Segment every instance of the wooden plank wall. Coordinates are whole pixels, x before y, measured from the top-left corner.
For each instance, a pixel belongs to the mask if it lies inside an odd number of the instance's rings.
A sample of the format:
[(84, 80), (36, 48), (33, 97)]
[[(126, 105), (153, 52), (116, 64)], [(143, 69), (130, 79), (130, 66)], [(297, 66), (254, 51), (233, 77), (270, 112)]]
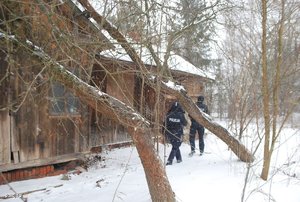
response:
[[(127, 72), (124, 68), (123, 63), (109, 59), (101, 58), (100, 63), (104, 66), (96, 65), (95, 64), (92, 76), (93, 80), (91, 83), (93, 85), (112, 96), (113, 96), (122, 101), (130, 106), (133, 106), (135, 81), (133, 73)], [(100, 113), (96, 113), (95, 110), (90, 108), (90, 123), (91, 129), (89, 141), (89, 146), (97, 146), (105, 144), (113, 143), (117, 143), (123, 141), (128, 141), (131, 139), (126, 130), (123, 126), (119, 124), (114, 121), (107, 118)], [(103, 66), (106, 67), (104, 71)]]
[(19, 158), (20, 162), (22, 162), (33, 159), (39, 158), (39, 154), (35, 142), (38, 130), (38, 119), (37, 110), (39, 109), (37, 103), (38, 98), (37, 95), (39, 93), (34, 79), (35, 74), (34, 65), (28, 58), (30, 58), (30, 56), (26, 54), (19, 49), (14, 56), (15, 61), (18, 61), (17, 65), (14, 65), (12, 70), (14, 73), (16, 82), (10, 86), (13, 92), (12, 100), (19, 105), (14, 106), (18, 108), (17, 112), (13, 114), (16, 117), (15, 128), (11, 129), (17, 132), (14, 136), (15, 143), (19, 148)]
[(194, 99), (196, 102), (196, 98), (200, 95), (204, 93), (204, 82), (200, 77), (196, 76), (190, 76), (188, 77), (182, 81), (182, 85), (186, 88), (188, 95)]
[(135, 75), (131, 74), (118, 73), (118, 71), (122, 72), (122, 70), (117, 68), (116, 67), (116, 72), (110, 75), (109, 76), (109, 80), (108, 78), (107, 83), (106, 92), (110, 95), (122, 101), (126, 104), (130, 106), (134, 105), (133, 104), (134, 83), (134, 76)]
[[(0, 111), (0, 164), (6, 163), (10, 163), (11, 157), (11, 151), (17, 155), (13, 160), (17, 160), (21, 163), (37, 159), (44, 159), (70, 153), (86, 151), (89, 149), (90, 136), (89, 125), (90, 125), (89, 112), (86, 106), (82, 105), (80, 114), (73, 117), (62, 117), (50, 118), (49, 109), (49, 90), (50, 82), (45, 74), (38, 75), (42, 65), (30, 59), (30, 55), (20, 49), (14, 51), (15, 59), (15, 64), (13, 72), (15, 77), (11, 87), (14, 92), (13, 98), (16, 103), (22, 102), (22, 104), (16, 113), (10, 117), (7, 111)], [(39, 8), (37, 4), (31, 4), (31, 0), (27, 0), (28, 4), (23, 4), (21, 8), (17, 3), (14, 13), (26, 16), (34, 16), (27, 21), (31, 23), (21, 23), (24, 27), (20, 26), (18, 32), (23, 37), (32, 41), (37, 45), (42, 47), (54, 58), (58, 60), (71, 57), (78, 59), (84, 67), (92, 67), (89, 56), (92, 51), (107, 47), (105, 44), (93, 43), (87, 43), (86, 48), (91, 51), (89, 54), (82, 54), (82, 49), (74, 46), (69, 47), (69, 44), (62, 41), (58, 43), (52, 37), (51, 31), (53, 22), (74, 40), (75, 44), (80, 38), (75, 30), (76, 26), (81, 35), (87, 32), (88, 34), (86, 40), (92, 33), (99, 37), (99, 33), (91, 30), (93, 28), (86, 24), (86, 20), (82, 21), (83, 15), (76, 15), (81, 26), (62, 20), (64, 17), (73, 18), (73, 11), (63, 5), (58, 9), (61, 16), (54, 14), (49, 23), (49, 17)], [(5, 56), (0, 50), (0, 81), (7, 72), (3, 65)], [(0, 92), (1, 97), (7, 97), (6, 91), (8, 84), (4, 85), (1, 81)], [(104, 141), (112, 141), (116, 135), (112, 129)], [(8, 103), (1, 103), (5, 99), (0, 99), (0, 108), (3, 108)], [(58, 45), (65, 51), (59, 52)], [(10, 131), (14, 131), (12, 136), (10, 136)], [(67, 66), (71, 64), (66, 62)], [(13, 138), (13, 144), (10, 143)], [(115, 124), (112, 128), (115, 128)]]
[(3, 164), (10, 163), (10, 122), (9, 113), (6, 111), (2, 112), (0, 112), (0, 165)]
[(4, 52), (0, 51), (0, 97), (1, 95), (0, 104), (0, 109), (2, 109), (0, 112), (0, 165), (3, 164), (10, 163), (10, 118), (8, 108), (8, 96), (9, 90), (8, 86), (9, 80), (8, 64), (5, 60), (6, 55)]

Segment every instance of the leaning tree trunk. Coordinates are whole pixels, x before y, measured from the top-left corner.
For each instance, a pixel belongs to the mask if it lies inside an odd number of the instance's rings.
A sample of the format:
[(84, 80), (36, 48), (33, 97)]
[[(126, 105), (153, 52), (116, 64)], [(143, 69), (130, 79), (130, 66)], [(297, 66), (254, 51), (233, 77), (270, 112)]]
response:
[[(173, 90), (173, 92), (171, 93), (176, 96), (183, 107), (189, 114), (191, 116), (198, 122), (200, 123), (211, 132), (214, 134), (230, 147), (229, 148), (241, 159), (239, 160), (241, 160), (245, 162), (251, 162), (255, 161), (253, 156), (244, 145), (240, 143), (240, 141), (230, 134), (230, 132), (220, 125), (212, 120), (212, 119), (200, 110), (199, 109), (194, 103), (192, 99), (186, 95), (184, 93)], [(169, 92), (172, 91), (172, 90), (167, 91)]]
[[(164, 82), (160, 82), (161, 88), (162, 86), (162, 91), (174, 96), (179, 100), (185, 110), (192, 117), (197, 121), (227, 144), (232, 151), (244, 162), (253, 162), (254, 158), (253, 154), (242, 144), (223, 127), (220, 125), (212, 121), (209, 117), (202, 113), (194, 103), (191, 98), (186, 95), (186, 92), (182, 91), (175, 90), (167, 86)], [(141, 76), (147, 75), (148, 71), (138, 55), (134, 49), (130, 45), (122, 34), (115, 28), (104, 18), (97, 12), (94, 9), (87, 0), (79, 0), (79, 1), (97, 22), (104, 29), (116, 40), (117, 40), (131, 58), (139, 67)], [(152, 79), (145, 78), (145, 81), (152, 86), (156, 86)], [(159, 79), (155, 80), (159, 82)]]
[[(29, 46), (25, 42), (21, 46), (25, 46), (25, 50), (31, 52), (38, 60), (42, 60), (44, 65), (48, 66), (47, 70), (53, 79), (63, 84), (76, 95), (97, 111), (127, 127), (133, 141), (136, 146), (144, 168), (152, 201), (176, 201), (175, 197), (167, 177), (165, 170), (161, 161), (157, 155), (150, 135), (151, 131), (150, 123), (136, 111), (122, 102), (102, 92), (78, 78), (61, 65), (54, 61), (47, 55), (39, 49), (35, 49), (34, 46)], [(15, 38), (9, 38), (16, 42)]]
[[(153, 201), (175, 201), (175, 195), (172, 190), (168, 182), (168, 180), (165, 171), (162, 167), (163, 163), (158, 163), (158, 161), (161, 161), (157, 155), (154, 146), (153, 142), (151, 138), (150, 130), (145, 130), (141, 128), (135, 129), (137, 128), (130, 127), (129, 132), (132, 136), (136, 143), (136, 147), (138, 151), (140, 158), (142, 162), (146, 177), (152, 200)], [(156, 157), (158, 160), (153, 161)], [(164, 177), (164, 179), (161, 178)]]
[[(51, 74), (52, 78), (63, 84), (67, 88), (89, 105), (99, 112), (123, 125), (128, 128), (128, 130), (137, 149), (146, 175), (148, 186), (152, 201), (175, 201), (175, 196), (169, 182), (163, 165), (155, 150), (150, 134), (151, 130), (150, 123), (135, 110), (116, 99), (104, 93), (89, 85), (64, 68), (61, 64), (57, 63), (53, 58), (44, 52), (41, 48), (36, 46), (22, 36), (21, 37), (19, 31), (10, 36), (0, 33), (0, 46), (6, 49), (7, 41), (5, 40), (9, 40), (18, 47), (14, 50), (22, 51), (31, 56), (27, 58), (31, 60), (42, 61), (44, 64), (44, 69), (47, 69), (49, 74)], [(43, 4), (44, 1), (40, 0), (36, 5), (42, 7), (44, 12), (47, 12), (47, 8)], [(53, 23), (49, 18), (49, 22), (45, 21), (42, 23)], [(55, 28), (56, 33), (60, 31), (56, 26)], [(39, 40), (36, 44), (41, 44)], [(88, 50), (81, 49), (83, 52)], [(15, 16), (19, 16), (17, 12)], [(17, 40), (21, 38), (23, 40)]]
[[(50, 58), (44, 57), (46, 58), (39, 58), (44, 60), (44, 64), (52, 63), (52, 64), (48, 71), (52, 76), (52, 78), (63, 84), (77, 96), (83, 100), (97, 111), (114, 120), (119, 122), (127, 128), (138, 151), (146, 175), (148, 186), (152, 201), (175, 201), (175, 197), (167, 177), (165, 170), (161, 161), (157, 155), (150, 134), (151, 132), (150, 123), (135, 110), (107, 94), (100, 91), (84, 82), (58, 64), (53, 62)], [(42, 54), (36, 54), (39, 56)]]

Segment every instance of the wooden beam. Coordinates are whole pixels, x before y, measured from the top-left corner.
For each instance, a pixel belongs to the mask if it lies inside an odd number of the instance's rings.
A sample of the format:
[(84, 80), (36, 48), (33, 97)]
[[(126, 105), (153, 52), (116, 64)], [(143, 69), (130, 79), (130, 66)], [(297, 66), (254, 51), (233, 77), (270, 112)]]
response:
[(2, 172), (19, 169), (27, 168), (32, 167), (36, 167), (46, 165), (62, 163), (75, 160), (84, 159), (85, 155), (90, 153), (91, 152), (87, 152), (83, 153), (76, 153), (63, 155), (49, 158), (43, 159), (39, 159), (23, 162), (21, 162), (17, 164), (8, 164), (0, 165), (0, 172)]

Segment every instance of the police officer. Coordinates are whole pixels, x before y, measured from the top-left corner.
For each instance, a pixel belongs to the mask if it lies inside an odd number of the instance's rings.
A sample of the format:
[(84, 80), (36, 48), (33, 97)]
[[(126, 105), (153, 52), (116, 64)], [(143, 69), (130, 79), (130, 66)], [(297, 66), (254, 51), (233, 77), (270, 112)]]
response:
[[(193, 156), (195, 153), (195, 138), (196, 132), (198, 132), (199, 138), (199, 144), (200, 156), (203, 154), (204, 150), (204, 145), (205, 147), (204, 140), (204, 132), (205, 130), (203, 126), (195, 121), (191, 116), (191, 123), (189, 139), (190, 144), (191, 148), (191, 152), (189, 155), (189, 156)], [(204, 102), (204, 98), (203, 96), (199, 96), (197, 100), (196, 104), (202, 112), (204, 112), (208, 114), (208, 107), (202, 102)]]
[(175, 156), (176, 158), (178, 163), (182, 162), (182, 158), (181, 153), (179, 148), (180, 148), (182, 141), (183, 131), (183, 127), (187, 125), (187, 122), (185, 118), (183, 109), (182, 108), (178, 102), (177, 101), (172, 104), (171, 108), (167, 114), (166, 116), (165, 123), (165, 134), (169, 141), (172, 145), (172, 149), (169, 155), (166, 166), (167, 165), (172, 165), (172, 163)]

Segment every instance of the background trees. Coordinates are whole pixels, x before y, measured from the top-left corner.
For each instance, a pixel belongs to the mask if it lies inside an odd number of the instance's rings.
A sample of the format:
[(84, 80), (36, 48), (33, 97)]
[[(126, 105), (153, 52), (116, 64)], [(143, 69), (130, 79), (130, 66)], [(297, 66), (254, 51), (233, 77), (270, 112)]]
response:
[[(222, 44), (221, 54), (224, 59), (220, 70), (223, 77), (218, 92), (225, 92), (220, 103), (226, 103), (227, 111), (226, 115), (232, 120), (231, 125), (239, 139), (243, 138), (243, 131), (247, 129), (248, 124), (252, 120), (257, 120), (257, 128), (261, 128), (264, 125), (264, 136), (260, 136), (259, 130), (255, 131), (253, 135), (264, 141), (265, 161), (263, 168), (262, 178), (267, 180), (268, 166), (277, 139), (279, 138), (281, 129), (284, 125), (293, 120), (292, 115), (299, 113), (297, 107), (299, 104), (299, 93), (297, 89), (298, 82), (294, 76), (299, 74), (299, 26), (293, 23), (299, 21), (299, 2), (293, 1), (265, 2), (262, 4), (258, 1), (244, 1), (234, 3), (231, 8), (224, 11), (222, 20), (224, 23), (226, 37)], [(263, 116), (264, 124), (261, 122)]]

